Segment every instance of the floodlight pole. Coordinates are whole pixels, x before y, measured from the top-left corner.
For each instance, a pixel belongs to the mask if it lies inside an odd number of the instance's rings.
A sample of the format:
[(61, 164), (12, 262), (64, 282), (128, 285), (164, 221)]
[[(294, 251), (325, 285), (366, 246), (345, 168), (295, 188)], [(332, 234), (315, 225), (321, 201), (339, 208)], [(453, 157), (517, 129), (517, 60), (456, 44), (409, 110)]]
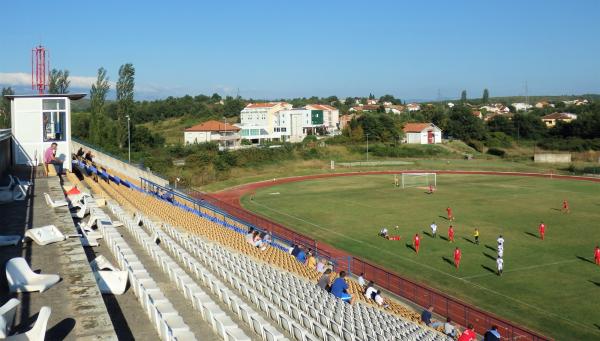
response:
[(131, 152), (130, 127), (130, 116), (128, 115), (126, 115), (127, 120), (128, 136), (128, 162), (131, 163)]

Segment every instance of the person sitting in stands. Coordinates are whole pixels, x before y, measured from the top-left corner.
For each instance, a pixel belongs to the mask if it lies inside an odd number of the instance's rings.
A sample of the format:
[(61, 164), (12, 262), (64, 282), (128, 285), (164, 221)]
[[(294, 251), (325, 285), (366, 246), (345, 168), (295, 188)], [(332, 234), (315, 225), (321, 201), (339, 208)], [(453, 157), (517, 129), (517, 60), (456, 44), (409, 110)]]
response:
[(476, 341), (477, 339), (476, 332), (475, 334), (474, 328), (472, 324), (468, 324), (467, 329), (463, 331), (458, 340), (459, 341)]
[(341, 271), (338, 278), (336, 278), (331, 286), (331, 292), (335, 297), (339, 298), (344, 302), (352, 304), (353, 300), (352, 296), (347, 292), (348, 287), (349, 287), (345, 279), (346, 275), (345, 271)]
[(301, 247), (299, 251), (296, 255), (296, 258), (299, 262), (304, 264), (306, 262), (307, 256), (305, 251), (304, 251)]
[(252, 244), (253, 244), (254, 235), (254, 231), (251, 227), (246, 235), (245, 234), (245, 239), (247, 243)]
[(262, 246), (261, 250), (265, 250), (270, 244), (270, 235), (265, 232), (261, 232), (263, 233), (260, 233), (260, 238), (262, 242)]
[(446, 322), (444, 325), (444, 334), (452, 338), (455, 338), (456, 336), (457, 330), (456, 332), (456, 327), (453, 325), (450, 317), (448, 317)]
[(57, 174), (59, 175), (63, 174), (63, 163), (64, 162), (57, 158), (56, 157), (57, 143), (53, 142), (47, 150), (45, 151), (44, 156), (44, 162), (49, 168), (49, 165), (53, 165), (55, 168)]
[(374, 294), (376, 294), (377, 290), (373, 281), (370, 281), (365, 290), (364, 293), (365, 298), (370, 299), (374, 299)]
[(501, 340), (501, 336), (497, 329), (497, 326), (493, 325), (490, 330), (486, 331), (486, 332), (484, 335), (484, 341), (499, 341)]
[(423, 311), (421, 315), (421, 321), (426, 325), (430, 327), (435, 329), (442, 325), (442, 323), (438, 321), (433, 321), (432, 323), (432, 313), (434, 309), (433, 305), (428, 307), (430, 308), (423, 310)]
[(80, 147), (77, 152), (76, 154), (77, 158), (82, 158), (80, 157), (84, 156), (84, 152), (82, 147)]
[(306, 261), (306, 266), (310, 268), (311, 269), (316, 269), (317, 260), (316, 259), (313, 255), (312, 251), (309, 251), (308, 253), (308, 257)]
[(324, 273), (326, 270), (325, 265), (326, 267), (326, 260), (325, 258), (321, 258), (317, 264), (316, 266), (316, 270), (320, 273)]
[(267, 245), (271, 245), (272, 241), (272, 236), (271, 232), (269, 232), (264, 234), (263, 240)]
[(293, 244), (290, 252), (292, 256), (296, 257), (297, 255), (300, 251), (300, 246), (295, 244)]
[(90, 161), (88, 162), (93, 162), (93, 156), (91, 152), (92, 151), (87, 151), (89, 152), (86, 152), (85, 156), (85, 160)]
[(381, 294), (381, 290), (377, 290), (377, 291), (374, 298), (375, 302), (380, 306), (385, 307), (383, 308), (388, 308), (389, 306), (385, 301)]
[(360, 288), (364, 288), (366, 284), (366, 281), (363, 276), (364, 276), (364, 273), (361, 273), (358, 278), (357, 280), (359, 285), (362, 287)]
[(316, 285), (324, 290), (329, 291), (330, 287), (329, 286), (331, 269), (327, 269), (322, 275), (319, 279)]

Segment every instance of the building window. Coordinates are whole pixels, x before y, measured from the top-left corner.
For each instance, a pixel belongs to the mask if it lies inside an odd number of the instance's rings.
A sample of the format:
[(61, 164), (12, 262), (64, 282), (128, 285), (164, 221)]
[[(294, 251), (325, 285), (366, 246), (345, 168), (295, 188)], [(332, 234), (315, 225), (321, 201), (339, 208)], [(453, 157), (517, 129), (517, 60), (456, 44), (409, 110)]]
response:
[(43, 108), (42, 114), (43, 116), (43, 142), (66, 141), (66, 104), (64, 99), (44, 99), (42, 104)]

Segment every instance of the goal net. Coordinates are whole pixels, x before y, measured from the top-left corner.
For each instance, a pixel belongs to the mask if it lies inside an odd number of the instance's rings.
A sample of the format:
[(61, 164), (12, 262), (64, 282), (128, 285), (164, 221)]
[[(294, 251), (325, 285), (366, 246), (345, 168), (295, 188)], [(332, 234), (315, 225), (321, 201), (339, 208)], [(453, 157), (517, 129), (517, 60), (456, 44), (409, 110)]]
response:
[(437, 188), (437, 177), (436, 173), (402, 173), (401, 180), (401, 184), (402, 188), (417, 187), (429, 187), (430, 185)]

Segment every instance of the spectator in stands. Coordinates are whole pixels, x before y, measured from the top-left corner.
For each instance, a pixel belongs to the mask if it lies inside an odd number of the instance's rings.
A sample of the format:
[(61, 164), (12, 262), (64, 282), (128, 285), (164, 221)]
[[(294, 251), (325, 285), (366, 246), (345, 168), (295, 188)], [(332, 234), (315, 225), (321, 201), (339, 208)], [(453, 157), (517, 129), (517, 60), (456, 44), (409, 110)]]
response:
[(299, 262), (304, 264), (306, 262), (307, 256), (305, 251), (301, 248), (300, 247), (299, 251), (295, 257)]
[(366, 282), (363, 276), (364, 276), (364, 273), (361, 273), (358, 278), (357, 280), (359, 285), (364, 289), (364, 288), (366, 284)]
[(385, 307), (383, 308), (387, 308), (390, 306), (386, 303), (385, 302), (383, 297), (381, 294), (381, 290), (377, 290), (377, 291), (374, 298), (375, 302), (380, 306)]
[(330, 291), (329, 283), (330, 281), (330, 276), (331, 270), (329, 269), (327, 269), (322, 275), (319, 279), (317, 283), (317, 286), (323, 289), (323, 290)]
[(373, 281), (370, 281), (365, 290), (364, 293), (365, 298), (370, 299), (374, 299), (374, 295), (376, 294), (377, 290)]
[(321, 258), (317, 264), (316, 266), (316, 270), (321, 273), (324, 273), (326, 270), (326, 260), (325, 258)]
[(310, 268), (311, 269), (316, 269), (317, 260), (316, 259), (313, 255), (312, 251), (309, 251), (308, 253), (308, 257), (306, 261), (306, 266)]
[(266, 244), (268, 245), (266, 246), (271, 245), (272, 241), (272, 234), (270, 231), (266, 233), (265, 234), (263, 238), (263, 240)]
[(258, 231), (254, 231), (253, 233), (253, 237), (252, 244), (257, 248), (259, 248), (264, 251), (267, 248), (263, 246), (263, 241)]
[(441, 327), (442, 323), (438, 321), (432, 321), (432, 313), (434, 309), (433, 305), (428, 307), (430, 308), (423, 310), (423, 311), (421, 315), (421, 321), (426, 325), (432, 328), (437, 329), (440, 325)]
[(80, 158), (84, 156), (84, 152), (82, 147), (80, 147), (77, 152), (76, 154), (77, 158)]
[(260, 233), (261, 246), (261, 250), (266, 250), (266, 249), (270, 244), (270, 235), (265, 232), (261, 232), (263, 233)]
[(292, 256), (296, 257), (300, 251), (300, 246), (295, 244), (294, 245), (293, 243), (292, 248), (290, 252)]
[(500, 341), (501, 337), (501, 336), (497, 329), (497, 326), (493, 325), (490, 330), (486, 331), (486, 332), (484, 335), (484, 341)]
[(468, 324), (467, 329), (462, 333), (458, 339), (458, 341), (475, 341), (477, 340), (473, 325), (472, 324)]
[(331, 293), (336, 297), (340, 298), (344, 302), (352, 304), (353, 300), (352, 296), (347, 292), (348, 284), (345, 279), (346, 275), (345, 271), (341, 271), (338, 278), (336, 278), (331, 286)]
[(246, 243), (253, 244), (254, 232), (254, 231), (251, 227), (248, 232), (245, 236)]
[(451, 318), (449, 317), (448, 317), (446, 322), (444, 325), (444, 334), (452, 338), (455, 338), (457, 333), (456, 328), (452, 322)]
[(57, 143), (53, 142), (44, 153), (44, 162), (48, 168), (51, 165), (53, 165), (56, 171), (56, 173), (60, 175), (63, 174), (63, 161), (57, 158), (56, 155), (57, 147)]
[(93, 162), (93, 156), (91, 152), (92, 151), (87, 151), (85, 155), (85, 160), (90, 161), (88, 162)]

